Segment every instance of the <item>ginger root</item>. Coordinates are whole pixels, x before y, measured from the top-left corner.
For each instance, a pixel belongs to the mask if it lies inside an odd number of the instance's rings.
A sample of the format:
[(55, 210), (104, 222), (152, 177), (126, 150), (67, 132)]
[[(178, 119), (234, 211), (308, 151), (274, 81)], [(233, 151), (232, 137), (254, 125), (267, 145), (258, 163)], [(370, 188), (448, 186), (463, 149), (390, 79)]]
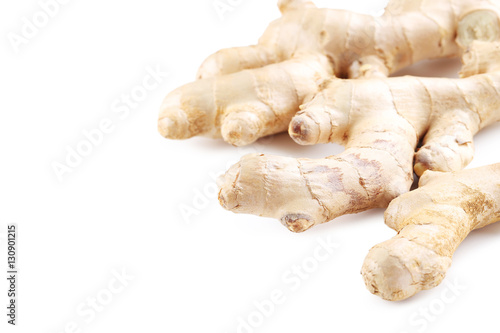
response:
[[(238, 213), (249, 213), (278, 219), (292, 231), (299, 232), (344, 214), (354, 213), (377, 207), (386, 207), (392, 199), (408, 191), (413, 181), (413, 169), (420, 176), (426, 169), (446, 171), (459, 170), (465, 167), (473, 157), (473, 135), (486, 126), (500, 119), (500, 87), (498, 40), (500, 36), (499, 9), (492, 1), (483, 0), (390, 1), (385, 14), (379, 18), (336, 10), (318, 9), (309, 1), (285, 0), (278, 3), (284, 15), (271, 24), (256, 46), (222, 50), (209, 57), (201, 67), (198, 80), (174, 91), (164, 100), (160, 114), (159, 129), (163, 136), (180, 139), (202, 134), (222, 138), (235, 145), (249, 144), (261, 137), (288, 129), (292, 139), (301, 144), (336, 142), (347, 146), (343, 154), (315, 160), (256, 155), (248, 156), (232, 167), (220, 181), (219, 199), (223, 207)], [(462, 80), (407, 77), (399, 78), (384, 78), (387, 74), (422, 59), (454, 56), (463, 52), (463, 58)], [(416, 156), (413, 168), (414, 152), (421, 138), (423, 143)], [(333, 74), (359, 79), (338, 80)]]
[[(383, 16), (376, 17), (337, 10), (316, 8), (311, 1), (297, 0), (280, 0), (279, 6), (283, 14), (281, 18), (271, 23), (256, 45), (221, 50), (208, 58), (199, 69), (198, 80), (175, 90), (165, 98), (161, 108), (158, 125), (159, 131), (165, 138), (184, 139), (199, 135), (219, 138), (238, 146), (250, 144), (261, 137), (285, 131), (290, 121), (301, 105), (318, 93), (325, 81), (333, 76), (355, 78), (384, 77), (404, 67), (424, 59), (459, 56), (472, 40), (492, 41), (500, 35), (498, 27), (498, 7), (488, 0), (391, 0)], [(457, 30), (461, 37), (456, 41)]]
[[(293, 139), (302, 144), (337, 142), (346, 146), (346, 150), (339, 155), (315, 160), (262, 155), (248, 155), (230, 169), (220, 181), (221, 190), (219, 197), (222, 206), (234, 212), (277, 218), (292, 231), (300, 232), (344, 214), (353, 213), (377, 207), (387, 207), (390, 201), (409, 190), (413, 181), (413, 169), (414, 153), (419, 141), (423, 138), (423, 145), (415, 156), (415, 172), (420, 175), (427, 169), (446, 171), (462, 170), (471, 160), (473, 155), (473, 137), (478, 131), (494, 122), (500, 121), (500, 71), (458, 79), (405, 77), (365, 80), (332, 80), (328, 86), (303, 107), (290, 123), (290, 133)], [(474, 41), (470, 46), (470, 53), (477, 55), (476, 48), (481, 48), (483, 56), (497, 57), (496, 70), (500, 62), (499, 44)], [(473, 55), (465, 54), (464, 61), (477, 60)], [(478, 65), (466, 63), (464, 67), (470, 70)]]
[(463, 171), (448, 173), (426, 171), (420, 179), (420, 187), (416, 190), (403, 195), (391, 202), (385, 214), (386, 224), (398, 232), (397, 236), (372, 248), (366, 258), (362, 268), (362, 274), (368, 289), (374, 294), (391, 301), (403, 300), (425, 289), (430, 289), (440, 284), (451, 264), (453, 254), (459, 245), (471, 231), (480, 228), (500, 220), (500, 164)]
[[(362, 273), (369, 290), (385, 299), (400, 300), (437, 285), (442, 281), (457, 247), (470, 232), (500, 219), (500, 164), (461, 172), (474, 157), (473, 136), (483, 128), (500, 120), (500, 2), (491, 0), (391, 0), (384, 15), (379, 18), (336, 10), (318, 9), (308, 0), (279, 0), (279, 7), (284, 15), (269, 26), (257, 45), (221, 50), (208, 58), (198, 71), (198, 80), (173, 91), (164, 99), (159, 118), (159, 132), (167, 138), (184, 139), (197, 135), (219, 137), (236, 146), (249, 144), (262, 137), (287, 130), (294, 141), (304, 145), (335, 142), (345, 146), (346, 150), (339, 155), (313, 160), (253, 154), (244, 157), (221, 177), (219, 199), (222, 206), (234, 212), (277, 218), (291, 231), (300, 232), (344, 214), (354, 213), (377, 207), (389, 207), (385, 215), (387, 224), (398, 232), (397, 236), (372, 248), (363, 265)], [(463, 64), (459, 79), (405, 77), (387, 78), (392, 72), (423, 59), (462, 56)], [(408, 193), (415, 173), (421, 177), (419, 190)]]

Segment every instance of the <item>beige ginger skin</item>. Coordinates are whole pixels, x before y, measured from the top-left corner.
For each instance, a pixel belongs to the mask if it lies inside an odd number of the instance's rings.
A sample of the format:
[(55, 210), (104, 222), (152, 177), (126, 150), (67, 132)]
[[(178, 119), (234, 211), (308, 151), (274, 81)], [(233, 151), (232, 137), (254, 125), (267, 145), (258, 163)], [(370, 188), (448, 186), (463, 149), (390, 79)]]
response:
[(299, 109), (300, 105), (312, 98), (332, 75), (338, 77), (361, 78), (382, 77), (423, 59), (460, 56), (462, 50), (456, 39), (459, 23), (467, 16), (472, 22), (464, 25), (462, 35), (483, 33), (477, 39), (484, 40), (497, 34), (498, 0), (391, 0), (381, 18), (339, 10), (316, 8), (311, 2), (302, 0), (280, 0), (279, 5), (283, 15), (271, 24), (255, 46), (224, 49), (210, 56), (199, 69), (198, 80), (177, 89), (166, 97), (161, 108), (158, 127), (163, 136), (173, 139), (184, 139), (198, 135), (220, 138), (236, 146), (247, 145), (264, 136), (286, 131), (291, 119)]
[[(247, 156), (229, 170), (221, 180), (220, 202), (225, 208), (237, 212), (277, 218), (292, 231), (300, 232), (341, 215), (389, 205), (391, 200), (409, 190), (412, 182), (414, 152), (420, 139), (424, 139), (424, 145), (416, 155), (415, 171), (420, 175), (427, 169), (447, 171), (461, 169), (469, 163), (473, 154), (472, 137), (477, 131), (498, 119), (498, 75), (494, 73), (497, 63), (483, 55), (488, 53), (494, 61), (498, 53), (484, 45), (500, 38), (498, 2), (486, 0), (437, 0), (402, 1), (390, 1), (386, 13), (380, 18), (334, 10), (318, 9), (307, 1), (281, 1), (282, 18), (272, 23), (256, 46), (223, 50), (209, 57), (199, 70), (201, 79), (178, 89), (167, 96), (162, 106), (159, 123), (160, 132), (170, 138), (184, 138), (201, 134), (222, 135), (225, 140), (236, 145), (248, 144), (265, 135), (276, 133), (288, 128), (293, 139), (301, 144), (336, 142), (346, 146), (345, 153), (319, 160), (295, 159), (273, 156)], [(461, 80), (404, 78), (384, 79), (384, 75), (423, 58), (458, 55), (461, 49), (468, 50), (464, 57), (463, 76), (491, 72)], [(359, 80), (344, 80), (333, 78), (332, 73), (344, 73)], [(356, 48), (353, 41), (362, 42), (363, 47)], [(381, 79), (364, 80), (374, 76)]]
[(500, 220), (500, 164), (493, 165), (469, 170), (447, 173), (428, 171), (421, 177), (418, 189), (403, 195), (391, 202), (385, 214), (386, 224), (398, 232), (397, 236), (372, 248), (366, 258), (362, 268), (362, 274), (368, 289), (373, 293), (387, 300), (396, 301), (405, 299), (412, 296), (421, 290), (433, 288), (441, 282), (451, 264), (453, 254), (460, 244), (472, 230), (480, 228)]
[[(279, 219), (291, 231), (300, 232), (344, 214), (354, 213), (377, 207), (389, 207), (385, 215), (387, 224), (398, 232), (397, 236), (372, 248), (363, 265), (362, 274), (369, 291), (388, 300), (402, 300), (440, 283), (450, 265), (453, 253), (470, 231), (500, 220), (500, 164), (473, 170), (461, 171), (474, 158), (473, 136), (484, 127), (500, 120), (500, 0), (391, 0), (384, 15), (379, 18), (335, 10), (318, 9), (308, 0), (281, 0), (279, 4), (283, 16), (271, 24), (257, 45), (222, 50), (209, 57), (199, 69), (198, 80), (174, 91), (166, 97), (160, 111), (159, 132), (167, 138), (184, 139), (197, 135), (219, 137), (236, 146), (249, 144), (261, 137), (287, 130), (296, 143), (306, 145), (335, 142), (347, 147), (343, 153), (321, 159), (300, 159), (253, 154), (244, 157), (219, 180), (219, 199), (223, 207), (237, 213), (247, 213)], [(387, 78), (392, 72), (423, 59), (462, 56), (463, 64), (460, 79), (403, 77)], [(415, 173), (421, 177), (419, 190), (408, 193)]]
[[(277, 156), (249, 155), (228, 170), (220, 181), (221, 190), (219, 197), (222, 206), (236, 213), (247, 213), (279, 219), (291, 231), (302, 232), (315, 225), (329, 221), (338, 216), (378, 207), (385, 207), (395, 198), (409, 190), (413, 181), (414, 153), (418, 143), (422, 139), (423, 145), (415, 156), (415, 170), (419, 175), (427, 169), (450, 171), (463, 169), (473, 157), (473, 136), (484, 127), (500, 120), (500, 72), (490, 63), (491, 73), (478, 74), (460, 79), (405, 77), (370, 80), (332, 80), (326, 88), (303, 106), (302, 110), (291, 121), (290, 134), (300, 144), (335, 142), (345, 145), (346, 149), (342, 154), (321, 159), (297, 159)], [(487, 43), (474, 41), (470, 46), (470, 51), (464, 57), (465, 61), (474, 60), (472, 64), (466, 62), (463, 68), (469, 71), (477, 67), (475, 50), (480, 48), (482, 57), (490, 57), (500, 64), (500, 43)]]

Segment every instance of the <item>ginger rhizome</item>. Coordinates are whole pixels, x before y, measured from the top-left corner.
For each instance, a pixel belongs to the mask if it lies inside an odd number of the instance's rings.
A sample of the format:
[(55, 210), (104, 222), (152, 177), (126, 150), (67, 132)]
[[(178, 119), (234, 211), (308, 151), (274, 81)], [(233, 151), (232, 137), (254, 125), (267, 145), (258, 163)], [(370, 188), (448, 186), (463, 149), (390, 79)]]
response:
[(398, 232), (397, 236), (372, 248), (366, 258), (362, 268), (362, 272), (366, 285), (371, 292), (387, 300), (395, 301), (405, 299), (422, 290), (435, 287), (442, 281), (450, 265), (455, 250), (471, 231), (485, 226), (500, 220), (500, 164), (474, 169), (448, 173), (428, 171), (421, 177), (418, 189), (403, 195), (391, 202), (385, 214), (386, 224)]
[[(199, 135), (220, 138), (236, 146), (250, 144), (261, 137), (285, 131), (299, 144), (337, 143), (346, 146), (343, 153), (321, 159), (300, 159), (255, 154), (245, 156), (219, 179), (221, 205), (230, 211), (276, 218), (292, 231), (301, 232), (342, 215), (390, 205), (386, 213), (386, 223), (398, 232), (398, 236), (373, 248), (367, 256), (362, 272), (367, 286), (374, 293), (388, 300), (400, 300), (437, 285), (443, 278), (456, 248), (470, 231), (500, 219), (500, 165), (459, 172), (471, 162), (474, 153), (473, 138), (481, 129), (500, 120), (500, 2), (496, 0), (391, 0), (384, 14), (378, 18), (339, 10), (317, 9), (310, 0), (280, 0), (279, 5), (283, 15), (269, 26), (257, 45), (221, 50), (208, 58), (198, 71), (198, 80), (177, 89), (166, 97), (160, 111), (159, 132), (167, 138), (184, 139)], [(387, 78), (390, 73), (424, 59), (461, 56), (463, 64), (459, 79), (409, 77)], [(409, 193), (415, 174), (421, 176), (420, 189)]]
[[(225, 208), (238, 213), (247, 213), (279, 219), (290, 230), (299, 232), (342, 215), (379, 207), (387, 207), (390, 201), (409, 190), (413, 181), (414, 151), (422, 138), (423, 144), (416, 156), (415, 171), (419, 174), (428, 169), (447, 171), (460, 170), (471, 161), (473, 154), (473, 136), (484, 127), (500, 120), (500, 72), (491, 72), (458, 79), (405, 77), (365, 80), (345, 80), (333, 79), (328, 86), (307, 103), (290, 123), (290, 132), (295, 141), (304, 144), (335, 142), (345, 145), (346, 149), (342, 154), (321, 159), (297, 159), (277, 156), (257, 155), (248, 155), (230, 169), (221, 180), (220, 202)], [(474, 50), (479, 47), (485, 56), (499, 56), (498, 43), (487, 43), (474, 41), (469, 47), (471, 53), (477, 55)], [(477, 65), (465, 62), (464, 68), (470, 70)], [(466, 54), (464, 60), (476, 60), (474, 56)]]
[(223, 139), (231, 144), (240, 146), (252, 143), (260, 137), (285, 131), (290, 121), (301, 105), (318, 92), (326, 80), (333, 76), (339, 77), (360, 78), (383, 77), (404, 67), (424, 59), (457, 56), (461, 55), (460, 39), (456, 40), (457, 30), (464, 39), (495, 40), (500, 34), (498, 23), (498, 9), (492, 1), (482, 0), (391, 0), (384, 14), (380, 17), (358, 14), (340, 10), (318, 9), (310, 1), (286, 0), (278, 2), (283, 17), (271, 23), (256, 45), (221, 50), (208, 58), (199, 69), (198, 80), (176, 90), (167, 96), (161, 108), (158, 127), (161, 134), (167, 138), (182, 139), (200, 135)]

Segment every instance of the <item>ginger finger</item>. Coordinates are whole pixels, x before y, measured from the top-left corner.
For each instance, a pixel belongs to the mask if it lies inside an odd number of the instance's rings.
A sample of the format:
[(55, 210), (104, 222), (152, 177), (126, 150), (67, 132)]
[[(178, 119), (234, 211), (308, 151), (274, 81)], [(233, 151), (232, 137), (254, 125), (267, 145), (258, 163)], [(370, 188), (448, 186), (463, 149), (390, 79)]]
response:
[(362, 274), (368, 289), (373, 293), (385, 299), (394, 301), (406, 299), (425, 289), (430, 289), (440, 284), (451, 264), (453, 253), (470, 232), (500, 220), (500, 164), (495, 164), (490, 166), (450, 173), (426, 171), (420, 181), (420, 187), (416, 190), (405, 194), (391, 202), (385, 214), (386, 224), (398, 232), (397, 236), (372, 248), (366, 258), (362, 268)]
[(184, 139), (197, 135), (204, 135), (212, 137), (223, 137), (225, 141), (237, 146), (249, 144), (261, 137), (283, 131), (288, 127), (289, 121), (306, 97), (316, 92), (321, 82), (332, 75), (330, 62), (322, 55), (299, 54), (293, 59), (281, 63), (270, 65), (257, 69), (242, 71), (234, 74), (199, 80), (177, 89), (166, 97), (161, 108), (159, 124), (159, 131), (163, 136), (175, 139)]
[(300, 232), (344, 214), (355, 213), (377, 207), (386, 207), (392, 199), (407, 191), (413, 181), (412, 162), (413, 150), (417, 140), (414, 130), (404, 119), (393, 119), (391, 111), (384, 115), (361, 122), (354, 129), (346, 151), (336, 156), (314, 160), (262, 155), (249, 155), (244, 157), (220, 179), (220, 188), (219, 199), (223, 207), (236, 213), (244, 213), (279, 219), (290, 231)]

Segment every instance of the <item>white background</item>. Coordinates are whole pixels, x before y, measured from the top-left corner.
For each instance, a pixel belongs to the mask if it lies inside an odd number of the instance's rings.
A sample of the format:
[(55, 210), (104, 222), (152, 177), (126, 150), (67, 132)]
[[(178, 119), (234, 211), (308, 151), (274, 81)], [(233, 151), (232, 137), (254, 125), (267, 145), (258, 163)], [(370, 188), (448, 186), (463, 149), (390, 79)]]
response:
[[(6, 324), (7, 286), (3, 277), (0, 284), (0, 331), (49, 333), (80, 332), (237, 332), (240, 321), (256, 315), (255, 302), (266, 300), (275, 289), (284, 292), (284, 300), (255, 328), (240, 332), (466, 332), (497, 332), (500, 292), (500, 223), (473, 233), (458, 250), (446, 280), (466, 288), (455, 295), (446, 283), (404, 302), (390, 303), (368, 293), (358, 272), (370, 247), (395, 235), (383, 222), (382, 209), (343, 217), (302, 234), (293, 234), (274, 220), (225, 212), (212, 195), (206, 204), (199, 194), (214, 187), (211, 174), (220, 172), (244, 154), (255, 152), (318, 158), (343, 151), (336, 144), (300, 148), (285, 133), (240, 150), (218, 141), (198, 138), (180, 142), (165, 140), (156, 131), (157, 112), (163, 97), (174, 88), (192, 80), (202, 59), (221, 48), (255, 43), (270, 21), (280, 16), (274, 0), (233, 1), (234, 7), (221, 18), (213, 8), (213, 0), (186, 1), (128, 0), (73, 0), (60, 7), (58, 13), (16, 52), (7, 38), (8, 33), (20, 34), (23, 22), (41, 10), (37, 0), (3, 1), (0, 6), (1, 43), (0, 82), (2, 91), (0, 101), (0, 235), (5, 233), (7, 223), (19, 223), (19, 325), (13, 329)], [(81, 163), (59, 181), (51, 165), (65, 160), (68, 146), (74, 148), (85, 139), (83, 132), (93, 130), (107, 117), (115, 126)], [(171, 74), (124, 118), (112, 111), (112, 103), (142, 83), (148, 68), (158, 67)], [(310, 261), (320, 239), (333, 239), (340, 245), (303, 280), (297, 290), (287, 278), (293, 266)], [(476, 137), (476, 157), (471, 167), (500, 162), (498, 151), (499, 125), (488, 128)], [(383, 8), (385, 1), (352, 1), (348, 8), (344, 1), (316, 2), (329, 8), (345, 8), (372, 14)], [(458, 69), (460, 63), (440, 61), (420, 70), (420, 74), (449, 75)], [(108, 286), (122, 269), (134, 279), (109, 299)], [(106, 303), (99, 311), (87, 307), (87, 301), (97, 296)], [(183, 219), (180, 207), (198, 207), (197, 214)], [(6, 261), (5, 239), (1, 239), (2, 272)], [(431, 316), (426, 321), (420, 312), (430, 308)], [(454, 300), (443, 303), (442, 294)]]

